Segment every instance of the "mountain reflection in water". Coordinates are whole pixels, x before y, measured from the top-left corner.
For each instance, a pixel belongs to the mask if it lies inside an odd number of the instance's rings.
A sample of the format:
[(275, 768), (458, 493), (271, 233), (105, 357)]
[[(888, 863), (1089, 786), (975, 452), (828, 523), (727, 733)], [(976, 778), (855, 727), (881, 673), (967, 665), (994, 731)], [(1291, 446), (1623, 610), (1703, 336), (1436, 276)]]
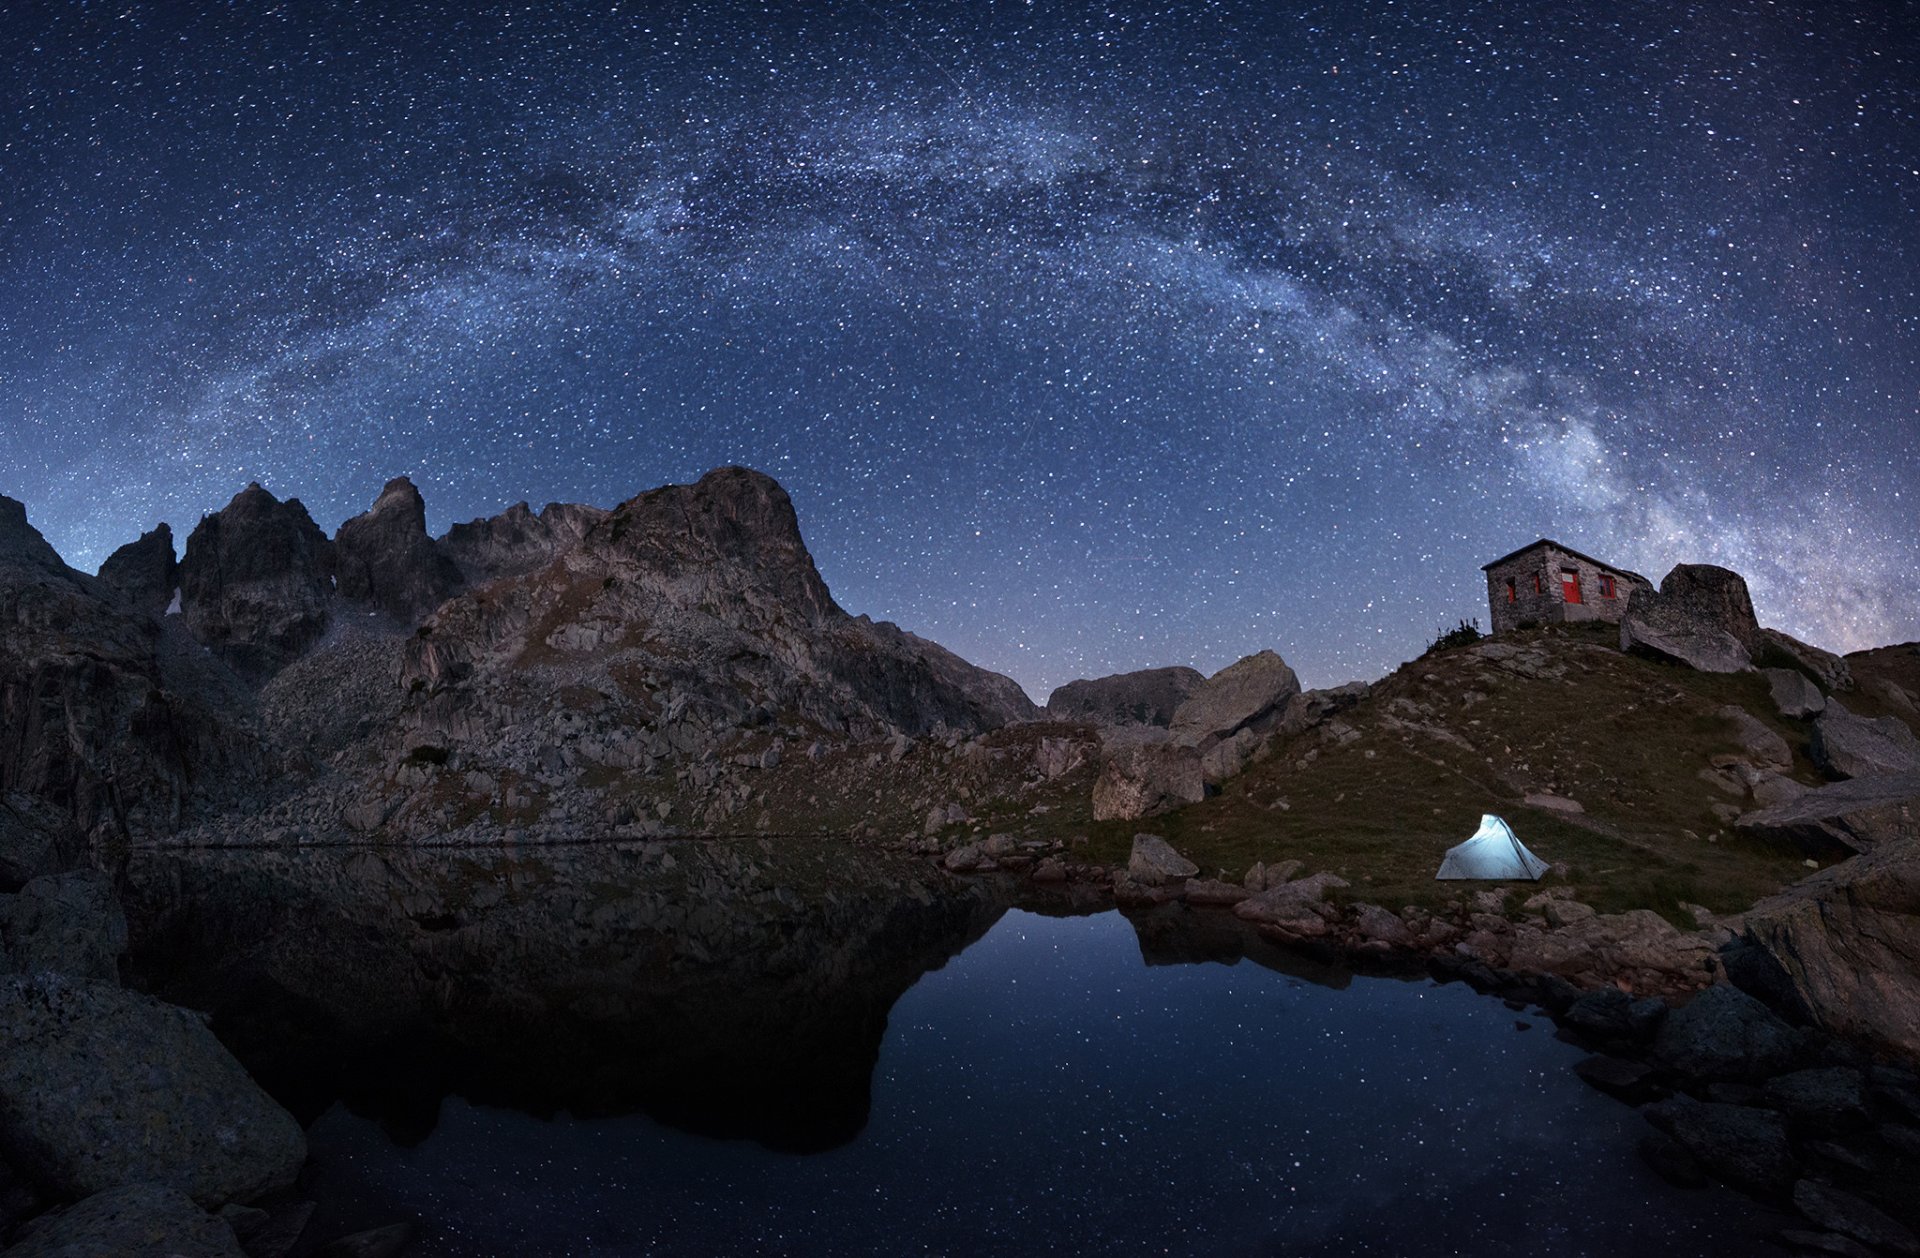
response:
[(1637, 1160), (1638, 1113), (1589, 1090), (1568, 1069), (1582, 1053), (1552, 1038), (1552, 1024), (1455, 985), (1349, 976), (1263, 944), (1223, 913), (1040, 917), (910, 863), (833, 848), (751, 844), (521, 852), (154, 856), (135, 872), (140, 958), (174, 998), (217, 1006), (216, 1027), (271, 1089), (314, 1122), (306, 1190), (322, 1200), (322, 1233), (409, 1216), (423, 1223), (422, 1255), (716, 1253), (1021, 1253), (1025, 1252), (1751, 1254), (1783, 1221), (1733, 1193), (1673, 1191)]

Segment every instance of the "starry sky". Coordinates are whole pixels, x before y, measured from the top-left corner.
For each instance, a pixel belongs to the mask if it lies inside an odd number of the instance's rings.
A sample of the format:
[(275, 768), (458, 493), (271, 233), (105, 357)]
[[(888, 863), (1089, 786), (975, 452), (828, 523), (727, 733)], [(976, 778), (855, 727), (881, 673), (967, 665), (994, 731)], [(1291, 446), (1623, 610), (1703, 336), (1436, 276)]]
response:
[(1659, 578), (1676, 561), (1723, 562), (1748, 576), (1763, 620), (1835, 650), (1920, 637), (1920, 269), (1920, 7), (1885, 3), (1196, 3), (823, 0), (789, 3), (153, 3), (9, 5), (0, 59), (0, 480), (69, 561), (85, 569), (162, 518), (183, 534), (250, 480), (301, 499), (330, 531), (403, 472), (422, 486), (435, 531), (523, 499), (613, 502), (731, 461), (762, 468), (789, 488), (822, 573), (847, 609), (894, 620), (1044, 693), (1070, 678), (1177, 662), (1211, 671), (1259, 647), (1277, 648), (1313, 686), (1379, 675), (1485, 604), (1480, 564), (1544, 534)]

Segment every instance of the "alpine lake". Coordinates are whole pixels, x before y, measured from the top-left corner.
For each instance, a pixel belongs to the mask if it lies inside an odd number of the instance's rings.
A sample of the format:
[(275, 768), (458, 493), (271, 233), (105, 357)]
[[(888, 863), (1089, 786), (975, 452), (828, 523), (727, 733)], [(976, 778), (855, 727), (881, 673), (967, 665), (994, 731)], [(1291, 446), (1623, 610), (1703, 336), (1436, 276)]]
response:
[(1671, 1188), (1635, 1152), (1646, 1125), (1636, 1111), (1587, 1087), (1570, 1069), (1583, 1055), (1543, 1013), (1421, 975), (1362, 975), (1271, 945), (1226, 912), (1170, 905), (1129, 916), (1071, 893), (948, 877), (921, 862), (815, 840), (756, 839), (484, 850), (433, 848), (137, 852), (128, 871), (136, 983), (212, 1015), (215, 1032), (308, 1128), (311, 1156), (297, 1193), (318, 1202), (315, 1236), (411, 1219), (421, 1256), (715, 1254), (1753, 1255), (1787, 1219), (1730, 1190)]

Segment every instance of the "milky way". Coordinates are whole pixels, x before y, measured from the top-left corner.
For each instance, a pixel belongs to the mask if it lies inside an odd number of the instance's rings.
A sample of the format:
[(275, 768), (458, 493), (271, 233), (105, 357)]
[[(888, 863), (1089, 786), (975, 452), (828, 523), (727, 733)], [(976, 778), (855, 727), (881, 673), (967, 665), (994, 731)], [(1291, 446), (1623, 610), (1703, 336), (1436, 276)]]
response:
[(56, 5), (8, 10), (0, 42), (0, 481), (71, 562), (86, 567), (161, 518), (183, 532), (251, 479), (303, 500), (329, 531), (402, 472), (422, 485), (436, 529), (522, 500), (612, 502), (730, 461), (762, 468), (785, 483), (837, 600), (936, 639), (1042, 694), (1069, 678), (1179, 661), (1209, 670), (1271, 645), (1316, 685), (1380, 674), (1459, 618), (1486, 614), (1479, 564), (1544, 534), (1658, 577), (1677, 561), (1723, 562), (1749, 577), (1763, 620), (1839, 650), (1920, 636), (1920, 296), (1915, 251), (1920, 160), (1920, 19), (1911, 5), (1190, 4), (814, 3), (749, 5)]

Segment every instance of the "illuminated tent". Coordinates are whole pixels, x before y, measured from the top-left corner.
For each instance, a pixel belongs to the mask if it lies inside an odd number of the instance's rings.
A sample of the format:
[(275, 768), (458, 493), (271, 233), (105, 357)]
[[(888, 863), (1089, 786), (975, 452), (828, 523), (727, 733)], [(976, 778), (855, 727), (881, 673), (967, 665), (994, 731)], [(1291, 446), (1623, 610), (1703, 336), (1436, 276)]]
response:
[(1467, 841), (1448, 850), (1437, 874), (1436, 879), (1507, 880), (1537, 880), (1550, 868), (1524, 846), (1504, 820), (1497, 816), (1488, 814), (1482, 816), (1479, 828)]

